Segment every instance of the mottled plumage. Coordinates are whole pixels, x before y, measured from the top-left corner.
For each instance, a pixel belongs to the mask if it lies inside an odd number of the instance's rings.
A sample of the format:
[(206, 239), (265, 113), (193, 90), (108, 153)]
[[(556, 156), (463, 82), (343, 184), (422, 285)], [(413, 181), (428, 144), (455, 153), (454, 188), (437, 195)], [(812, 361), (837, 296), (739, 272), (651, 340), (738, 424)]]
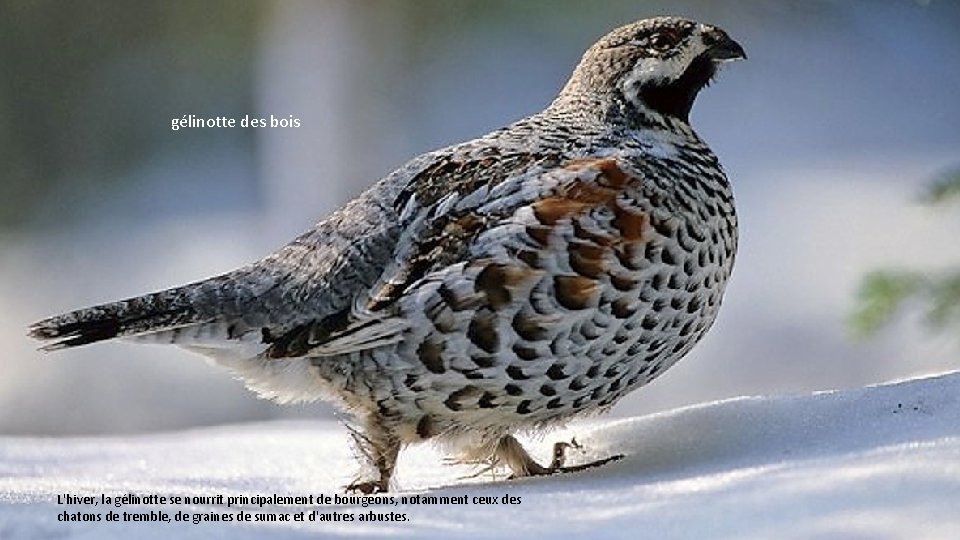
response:
[(327, 399), (352, 414), (366, 472), (352, 487), (367, 492), (387, 489), (401, 445), (430, 438), (452, 444), (466, 459), (508, 466), (516, 476), (563, 471), (561, 453), (548, 468), (535, 463), (511, 435), (606, 408), (668, 369), (697, 343), (715, 319), (736, 253), (737, 227), (731, 190), (715, 156), (687, 123), (696, 93), (712, 80), (718, 63), (745, 57), (743, 50), (720, 29), (677, 18), (648, 19), (614, 30), (590, 48), (557, 99), (544, 111), (480, 138), (417, 157), (291, 243), (256, 263), (195, 284), (53, 317), (31, 326), (31, 336), (48, 341), (47, 351), (119, 337), (143, 343), (171, 343), (209, 355), (262, 395), (283, 402)]

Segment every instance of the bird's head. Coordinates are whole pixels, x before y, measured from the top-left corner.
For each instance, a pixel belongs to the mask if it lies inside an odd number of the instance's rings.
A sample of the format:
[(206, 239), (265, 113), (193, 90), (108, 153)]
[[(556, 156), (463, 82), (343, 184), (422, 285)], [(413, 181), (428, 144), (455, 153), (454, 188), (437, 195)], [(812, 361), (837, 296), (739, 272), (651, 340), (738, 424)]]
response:
[(694, 101), (699, 91), (710, 83), (721, 63), (747, 58), (743, 48), (722, 30), (714, 26), (675, 17), (660, 17), (642, 20), (613, 30), (588, 49), (560, 96), (559, 100), (575, 96), (580, 100), (613, 101), (631, 106), (641, 112), (648, 110), (687, 121)]

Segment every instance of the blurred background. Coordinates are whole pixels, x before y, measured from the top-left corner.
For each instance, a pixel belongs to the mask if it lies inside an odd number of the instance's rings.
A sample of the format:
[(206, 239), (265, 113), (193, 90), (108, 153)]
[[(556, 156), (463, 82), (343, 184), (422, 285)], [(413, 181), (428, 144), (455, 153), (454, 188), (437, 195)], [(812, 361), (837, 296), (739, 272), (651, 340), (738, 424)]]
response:
[[(584, 49), (611, 28), (651, 15), (677, 14), (720, 25), (745, 46), (750, 60), (730, 66), (698, 99), (691, 122), (719, 155), (734, 183), (741, 219), (741, 251), (719, 320), (702, 345), (666, 375), (620, 402), (613, 414), (636, 415), (729, 396), (802, 392), (869, 384), (960, 368), (960, 342), (955, 335), (927, 333), (909, 310), (873, 340), (851, 341), (847, 321), (862, 274), (876, 267), (948, 268), (960, 259), (960, 216), (918, 205), (917, 196), (930, 177), (960, 161), (960, 4), (952, 1), (621, 1), (495, 0), (265, 1), (211, 0), (71, 2), (1, 0), (0, 10), (0, 352), (0, 433), (32, 435), (127, 433), (266, 419), (332, 415), (326, 405), (281, 407), (259, 400), (221, 370), (180, 349), (114, 343), (42, 355), (24, 335), (27, 324), (50, 314), (147, 292), (219, 273), (266, 255), (415, 154), (482, 134), (545, 107), (564, 82)], [(298, 117), (300, 128), (171, 129), (171, 119), (188, 114), (204, 117)]]

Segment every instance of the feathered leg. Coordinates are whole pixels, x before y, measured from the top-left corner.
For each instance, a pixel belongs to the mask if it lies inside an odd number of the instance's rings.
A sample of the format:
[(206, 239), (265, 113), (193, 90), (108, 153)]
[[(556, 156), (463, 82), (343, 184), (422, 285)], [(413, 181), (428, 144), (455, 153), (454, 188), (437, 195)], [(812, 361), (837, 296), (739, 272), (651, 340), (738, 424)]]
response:
[(401, 442), (391, 431), (384, 427), (382, 423), (376, 416), (371, 414), (361, 421), (361, 426), (350, 428), (361, 466), (361, 471), (356, 480), (344, 488), (348, 491), (369, 494), (387, 492), (399, 454)]

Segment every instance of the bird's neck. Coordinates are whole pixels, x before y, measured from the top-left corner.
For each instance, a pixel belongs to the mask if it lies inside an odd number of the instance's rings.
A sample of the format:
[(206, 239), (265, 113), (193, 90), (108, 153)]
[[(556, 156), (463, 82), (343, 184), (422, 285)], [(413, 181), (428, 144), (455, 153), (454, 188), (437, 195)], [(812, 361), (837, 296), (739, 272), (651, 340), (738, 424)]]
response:
[(619, 92), (598, 92), (580, 86), (571, 81), (544, 112), (548, 114), (608, 128), (629, 130), (660, 129), (669, 129), (677, 131), (686, 131), (690, 129), (686, 118), (667, 115), (640, 102), (628, 100)]

